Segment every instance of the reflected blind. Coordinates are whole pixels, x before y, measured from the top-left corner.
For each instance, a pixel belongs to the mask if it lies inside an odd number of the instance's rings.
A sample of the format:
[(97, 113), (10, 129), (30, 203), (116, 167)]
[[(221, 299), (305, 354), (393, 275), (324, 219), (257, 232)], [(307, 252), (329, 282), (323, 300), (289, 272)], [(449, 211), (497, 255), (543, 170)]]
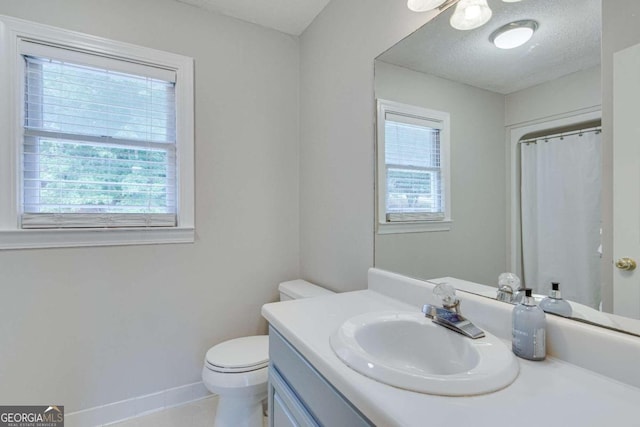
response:
[[(100, 67), (41, 56), (24, 55), (25, 68), (23, 169), (22, 185), (23, 201), (22, 228), (176, 226), (176, 138), (175, 79), (158, 79), (152, 67), (132, 63), (135, 71), (149, 69), (149, 73), (130, 73), (121, 71), (129, 64), (116, 59), (97, 57)], [(84, 53), (90, 65), (92, 55)]]
[(440, 141), (442, 128), (440, 122), (392, 113), (385, 113), (385, 159), (387, 188), (386, 197), (386, 222), (421, 220), (441, 220), (445, 218), (444, 207), (441, 162), (441, 150)]

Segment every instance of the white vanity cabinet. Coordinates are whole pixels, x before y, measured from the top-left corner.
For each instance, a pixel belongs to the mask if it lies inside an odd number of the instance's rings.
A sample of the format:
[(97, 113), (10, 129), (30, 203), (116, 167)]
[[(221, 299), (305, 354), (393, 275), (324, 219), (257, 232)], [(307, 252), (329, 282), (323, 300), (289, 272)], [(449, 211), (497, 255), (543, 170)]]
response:
[(274, 328), (270, 326), (269, 335), (269, 355), (270, 359), (269, 372), (269, 427), (288, 427), (339, 426), (362, 427), (374, 425), (357, 410), (301, 356), (299, 352), (284, 339)]

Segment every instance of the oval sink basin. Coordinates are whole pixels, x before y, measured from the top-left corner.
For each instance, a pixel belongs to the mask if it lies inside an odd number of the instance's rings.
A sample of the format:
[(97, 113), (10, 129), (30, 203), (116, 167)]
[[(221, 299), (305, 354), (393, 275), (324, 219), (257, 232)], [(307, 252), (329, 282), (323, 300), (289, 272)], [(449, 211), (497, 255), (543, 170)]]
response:
[(475, 395), (492, 392), (510, 385), (518, 375), (519, 366), (514, 354), (496, 337), (487, 333), (484, 338), (473, 340), (436, 324), (419, 312), (378, 312), (360, 315), (347, 320), (330, 338), (331, 347), (339, 358), (348, 366), (358, 372), (380, 382), (400, 388), (430, 394), (453, 396)]

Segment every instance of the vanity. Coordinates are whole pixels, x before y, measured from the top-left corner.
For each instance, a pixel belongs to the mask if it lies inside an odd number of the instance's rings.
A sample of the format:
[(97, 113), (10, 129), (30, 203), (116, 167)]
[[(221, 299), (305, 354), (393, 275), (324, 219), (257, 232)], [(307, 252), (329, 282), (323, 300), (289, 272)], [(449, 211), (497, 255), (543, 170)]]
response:
[[(368, 277), (368, 289), (308, 299), (263, 305), (262, 313), (270, 325), (270, 426), (417, 426), (450, 424), (484, 426), (512, 426), (517, 419), (517, 426), (602, 426), (614, 423), (620, 426), (635, 426), (640, 422), (637, 405), (640, 400), (640, 375), (636, 365), (640, 357), (640, 338), (559, 318), (548, 316), (548, 357), (540, 363), (517, 358), (519, 373), (511, 384), (495, 392), (470, 396), (446, 396), (415, 392), (384, 384), (359, 373), (342, 362), (331, 347), (330, 338), (348, 319), (368, 313), (383, 312), (420, 312), (423, 303), (437, 304), (433, 295), (434, 284), (378, 269), (370, 269)], [(510, 349), (510, 316), (512, 306), (471, 294), (460, 293), (462, 313), (479, 327), (501, 340)]]

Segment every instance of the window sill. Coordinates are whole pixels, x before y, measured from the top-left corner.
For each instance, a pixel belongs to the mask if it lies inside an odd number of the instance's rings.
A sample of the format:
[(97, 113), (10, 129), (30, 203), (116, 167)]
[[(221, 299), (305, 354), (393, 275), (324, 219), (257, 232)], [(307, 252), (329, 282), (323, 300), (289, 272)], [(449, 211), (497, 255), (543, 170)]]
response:
[(124, 229), (102, 228), (92, 229), (58, 229), (0, 230), (0, 250), (72, 247), (115, 246), (128, 245), (165, 244), (180, 243), (192, 243), (196, 240), (194, 228), (128, 228)]
[(453, 220), (447, 219), (448, 220), (436, 221), (415, 221), (407, 222), (385, 223), (378, 223), (377, 230), (377, 235), (388, 234), (413, 233), (450, 231)]

